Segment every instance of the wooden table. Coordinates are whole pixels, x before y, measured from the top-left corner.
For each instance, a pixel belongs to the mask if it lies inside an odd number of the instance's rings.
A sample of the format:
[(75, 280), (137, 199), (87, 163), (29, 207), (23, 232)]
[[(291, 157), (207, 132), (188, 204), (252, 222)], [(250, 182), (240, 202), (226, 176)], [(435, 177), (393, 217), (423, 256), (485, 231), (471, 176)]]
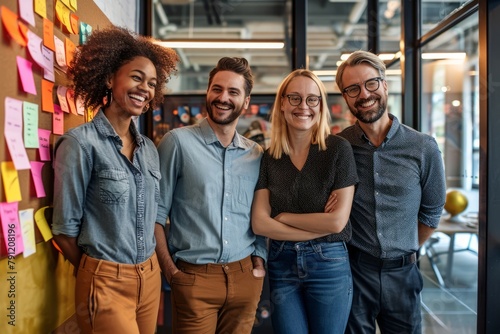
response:
[[(456, 252), (469, 251), (477, 254), (476, 250), (470, 248), (471, 239), (470, 240), (466, 248), (455, 249), (455, 236), (460, 233), (466, 233), (471, 234), (471, 238), (473, 235), (477, 235), (478, 231), (477, 217), (468, 217), (462, 218), (460, 222), (452, 221), (449, 220), (449, 215), (445, 215), (441, 219), (436, 232), (441, 232), (447, 234), (450, 238), (449, 245), (446, 252), (440, 252), (433, 250), (433, 244), (437, 242), (436, 238), (431, 237), (425, 244), (426, 253), (427, 255), (433, 271), (441, 286), (446, 287), (451, 281), (454, 255)], [(446, 280), (444, 280), (434, 258), (442, 254), (447, 254), (446, 274), (445, 276)]]

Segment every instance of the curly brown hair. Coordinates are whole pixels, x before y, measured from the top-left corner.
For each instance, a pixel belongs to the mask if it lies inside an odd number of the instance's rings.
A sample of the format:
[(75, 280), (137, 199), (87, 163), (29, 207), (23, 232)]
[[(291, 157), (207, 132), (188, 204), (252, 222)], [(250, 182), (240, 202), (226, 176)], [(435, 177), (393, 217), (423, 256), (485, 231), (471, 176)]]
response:
[(107, 88), (106, 83), (109, 77), (125, 64), (140, 56), (148, 58), (156, 68), (158, 84), (155, 89), (155, 95), (150, 104), (149, 111), (162, 104), (164, 96), (164, 89), (172, 73), (177, 72), (178, 55), (173, 49), (167, 48), (154, 44), (155, 39), (136, 34), (124, 28), (111, 26), (91, 33), (85, 44), (79, 45), (69, 66), (67, 73), (72, 82), (75, 98), (80, 97), (85, 107), (93, 110), (103, 105), (103, 99), (106, 95)]

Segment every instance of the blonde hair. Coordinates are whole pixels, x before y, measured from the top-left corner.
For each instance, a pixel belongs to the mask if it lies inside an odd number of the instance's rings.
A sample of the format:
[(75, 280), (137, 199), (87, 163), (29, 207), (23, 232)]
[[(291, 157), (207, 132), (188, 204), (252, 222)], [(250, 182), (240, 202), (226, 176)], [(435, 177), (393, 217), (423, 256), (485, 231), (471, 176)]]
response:
[(321, 80), (311, 71), (306, 69), (297, 69), (289, 74), (281, 83), (278, 88), (271, 114), (271, 137), (269, 151), (270, 155), (276, 159), (280, 159), (283, 153), (290, 155), (290, 143), (287, 125), (284, 115), (281, 109), (283, 99), (288, 99), (285, 95), (288, 86), (292, 79), (302, 76), (312, 79), (316, 84), (320, 91), (320, 116), (315, 127), (314, 127), (311, 140), (311, 144), (319, 144), (319, 150), (326, 150), (326, 139), (330, 133), (330, 122), (331, 118), (327, 102), (327, 95), (325, 87)]

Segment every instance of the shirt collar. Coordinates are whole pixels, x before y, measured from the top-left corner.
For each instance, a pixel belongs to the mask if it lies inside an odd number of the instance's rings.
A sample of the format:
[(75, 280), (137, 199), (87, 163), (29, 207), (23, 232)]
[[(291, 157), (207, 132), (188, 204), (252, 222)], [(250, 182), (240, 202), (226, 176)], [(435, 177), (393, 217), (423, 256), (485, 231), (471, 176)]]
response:
[[(199, 123), (201, 132), (206, 144), (209, 145), (219, 141), (214, 131), (211, 127), (206, 118)], [(245, 149), (249, 148), (250, 146), (242, 137), (237, 131), (235, 134), (229, 147)]]
[[(399, 121), (397, 117), (390, 113), (388, 115), (391, 120), (392, 120), (392, 124), (390, 129), (385, 138), (384, 141), (385, 142), (389, 141), (395, 134), (398, 130), (400, 126), (400, 125)], [(362, 129), (359, 124), (359, 123), (358, 119), (355, 123), (355, 128), (354, 126), (356, 136), (363, 139), (368, 140)]]
[[(98, 112), (92, 120), (97, 130), (102, 136), (107, 137), (112, 137), (120, 141), (120, 138), (114, 129), (101, 108)], [(140, 145), (142, 144), (143, 140), (142, 136), (140, 135), (138, 131), (134, 120), (132, 120), (130, 126), (130, 130), (135, 139), (137, 144)]]

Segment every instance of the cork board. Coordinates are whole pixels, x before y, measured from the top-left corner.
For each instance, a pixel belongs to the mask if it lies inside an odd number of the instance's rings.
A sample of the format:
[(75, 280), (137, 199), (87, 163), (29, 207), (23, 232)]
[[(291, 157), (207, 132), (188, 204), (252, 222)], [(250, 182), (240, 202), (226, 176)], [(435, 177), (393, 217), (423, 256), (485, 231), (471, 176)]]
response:
[[(54, 113), (43, 111), (42, 104), (42, 82), (44, 78), (44, 69), (35, 62), (27, 46), (21, 46), (14, 40), (2, 21), (0, 52), (1, 56), (0, 65), (0, 125), (2, 132), (0, 139), (0, 162), (8, 162), (13, 161), (5, 136), (6, 106), (6, 99), (13, 99), (17, 101), (26, 102), (38, 107), (38, 125), (33, 127), (50, 131), (47, 144), (51, 159), (53, 146), (59, 135), (53, 132), (61, 132), (54, 129), (53, 123)], [(34, 213), (41, 208), (52, 205), (53, 193), (53, 177), (51, 160), (42, 161), (40, 148), (26, 148), (25, 150), (30, 163), (34, 161), (42, 162), (41, 175), (45, 196), (37, 195), (34, 178), (31, 169), (17, 170), (21, 200), (13, 200), (18, 203), (18, 210), (34, 209)], [(92, 0), (76, 1), (77, 7), (76, 11), (69, 10), (77, 17), (78, 21), (86, 23), (94, 30), (107, 26), (111, 23)], [(80, 38), (78, 34), (70, 33), (58, 18), (55, 9), (57, 1), (44, 1), (46, 5), (46, 19), (53, 23), (53, 34), (63, 42), (68, 38), (75, 46), (79, 44)], [(36, 94), (25, 92), (22, 77), (19, 73), (18, 63), (19, 59), (28, 61), (32, 63), (32, 75)], [(65, 72), (55, 65), (52, 95), (52, 103), (60, 105), (56, 90), (60, 86), (67, 86), (68, 82)], [(83, 123), (85, 119), (85, 115), (78, 115), (63, 112), (60, 116), (62, 119), (64, 131)], [(34, 26), (22, 19), (18, 19), (27, 26), (30, 32), (43, 39), (44, 19), (36, 13), (32, 13), (34, 17)], [(7, 0), (2, 2), (3, 7), (20, 16), (19, 0)], [(0, 203), (11, 202), (14, 195), (8, 196), (3, 181), (0, 190)], [(2, 236), (0, 243), (0, 256), (5, 258), (7, 249)], [(44, 241), (39, 229), (35, 226), (35, 238), (37, 242)], [(28, 119), (23, 119), (23, 127), (27, 126)], [(50, 217), (51, 212), (47, 211), (46, 216)]]

